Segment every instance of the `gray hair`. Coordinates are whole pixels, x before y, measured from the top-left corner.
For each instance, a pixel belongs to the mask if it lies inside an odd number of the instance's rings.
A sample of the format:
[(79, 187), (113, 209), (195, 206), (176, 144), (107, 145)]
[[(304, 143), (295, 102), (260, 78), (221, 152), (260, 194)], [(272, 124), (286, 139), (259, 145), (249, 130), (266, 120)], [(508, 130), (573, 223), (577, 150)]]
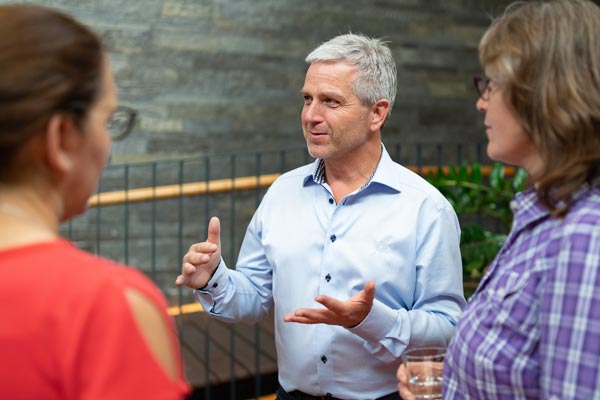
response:
[(305, 61), (310, 64), (317, 62), (342, 62), (357, 67), (357, 76), (352, 87), (362, 104), (368, 106), (372, 105), (382, 98), (390, 102), (390, 112), (394, 103), (396, 92), (397, 69), (389, 47), (382, 39), (370, 38), (360, 34), (348, 34), (340, 35), (322, 44), (315, 49), (306, 57)]

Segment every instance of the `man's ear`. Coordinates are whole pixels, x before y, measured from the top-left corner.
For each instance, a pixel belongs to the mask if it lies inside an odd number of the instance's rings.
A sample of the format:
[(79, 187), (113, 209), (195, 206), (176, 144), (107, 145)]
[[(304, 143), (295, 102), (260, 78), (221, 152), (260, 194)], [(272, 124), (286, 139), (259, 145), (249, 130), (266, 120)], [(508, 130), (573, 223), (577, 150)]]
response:
[(50, 169), (62, 175), (67, 173), (74, 168), (75, 161), (75, 157), (78, 153), (79, 141), (81, 134), (73, 119), (63, 114), (55, 114), (50, 119), (46, 127), (45, 143), (46, 151), (46, 158)]
[(390, 102), (385, 99), (381, 99), (371, 106), (371, 121), (370, 128), (372, 132), (376, 132), (381, 131), (383, 125), (388, 115), (390, 107)]

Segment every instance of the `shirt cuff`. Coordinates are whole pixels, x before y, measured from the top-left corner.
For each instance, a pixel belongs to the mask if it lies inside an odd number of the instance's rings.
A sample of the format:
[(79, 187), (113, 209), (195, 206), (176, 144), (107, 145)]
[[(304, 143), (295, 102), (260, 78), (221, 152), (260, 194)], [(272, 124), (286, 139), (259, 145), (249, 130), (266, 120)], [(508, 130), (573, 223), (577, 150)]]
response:
[(357, 326), (349, 329), (349, 331), (359, 336), (368, 342), (373, 343), (377, 343), (381, 342), (393, 332), (396, 324), (402, 323), (396, 319), (401, 319), (399, 313), (403, 312), (406, 313), (405, 309), (395, 310), (385, 305), (378, 300), (374, 300), (372, 308), (366, 318)]
[(204, 288), (194, 290), (194, 294), (197, 300), (198, 300), (205, 310), (212, 314), (218, 314), (215, 310), (216, 303), (215, 298), (223, 291), (227, 278), (227, 267), (223, 259), (221, 259), (219, 264), (213, 275)]

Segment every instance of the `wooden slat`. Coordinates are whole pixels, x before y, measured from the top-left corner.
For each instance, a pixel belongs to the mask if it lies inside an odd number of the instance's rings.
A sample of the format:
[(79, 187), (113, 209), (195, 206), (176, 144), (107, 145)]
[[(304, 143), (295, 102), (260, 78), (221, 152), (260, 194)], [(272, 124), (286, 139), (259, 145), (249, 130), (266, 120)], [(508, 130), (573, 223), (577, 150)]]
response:
[[(259, 400), (275, 400), (276, 398), (276, 394), (269, 394), (271, 395), (267, 395), (259, 397)], [(250, 400), (249, 398), (248, 400)]]
[(177, 306), (173, 306), (168, 308), (168, 314), (172, 316), (176, 316), (184, 314), (188, 314), (205, 311), (200, 303), (196, 302), (197, 303), (190, 303)]
[(132, 203), (175, 198), (182, 196), (191, 196), (224, 193), (232, 191), (248, 190), (270, 186), (280, 174), (269, 174), (269, 175), (242, 177), (233, 179), (226, 179), (180, 184), (166, 185), (160, 186), (99, 193), (91, 197), (88, 203), (88, 207), (107, 206), (128, 203)]
[[(87, 204), (89, 208), (122, 204), (127, 203), (133, 203), (182, 197), (224, 193), (232, 191), (237, 191), (250, 190), (269, 187), (281, 174), (267, 174), (269, 175), (240, 177), (233, 179), (225, 179), (150, 187), (98, 193), (92, 196)], [(424, 166), (420, 167), (408, 166), (407, 168), (424, 176), (438, 171), (439, 166)], [(483, 176), (488, 176), (491, 170), (491, 166), (482, 166), (482, 172)], [(512, 167), (505, 167), (505, 174), (509, 176), (513, 175), (516, 169)], [(446, 174), (450, 170), (450, 166), (443, 166), (442, 169)]]

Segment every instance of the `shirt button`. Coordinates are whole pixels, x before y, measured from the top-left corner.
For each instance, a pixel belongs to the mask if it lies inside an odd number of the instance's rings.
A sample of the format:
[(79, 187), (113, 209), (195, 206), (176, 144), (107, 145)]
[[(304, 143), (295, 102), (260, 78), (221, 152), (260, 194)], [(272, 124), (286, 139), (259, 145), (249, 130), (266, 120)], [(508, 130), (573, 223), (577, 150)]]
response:
[(324, 364), (327, 362), (327, 357), (324, 355), (322, 355), (321, 360)]
[(336, 240), (336, 235), (334, 234), (330, 236), (330, 238), (331, 242), (335, 242)]
[(328, 273), (325, 277), (326, 282), (329, 282), (331, 279), (330, 273), (329, 275)]
[(211, 286), (214, 288), (218, 287), (218, 283), (215, 283)]
[(329, 198), (329, 200), (328, 200), (330, 204), (333, 204), (334, 202), (333, 198)]

